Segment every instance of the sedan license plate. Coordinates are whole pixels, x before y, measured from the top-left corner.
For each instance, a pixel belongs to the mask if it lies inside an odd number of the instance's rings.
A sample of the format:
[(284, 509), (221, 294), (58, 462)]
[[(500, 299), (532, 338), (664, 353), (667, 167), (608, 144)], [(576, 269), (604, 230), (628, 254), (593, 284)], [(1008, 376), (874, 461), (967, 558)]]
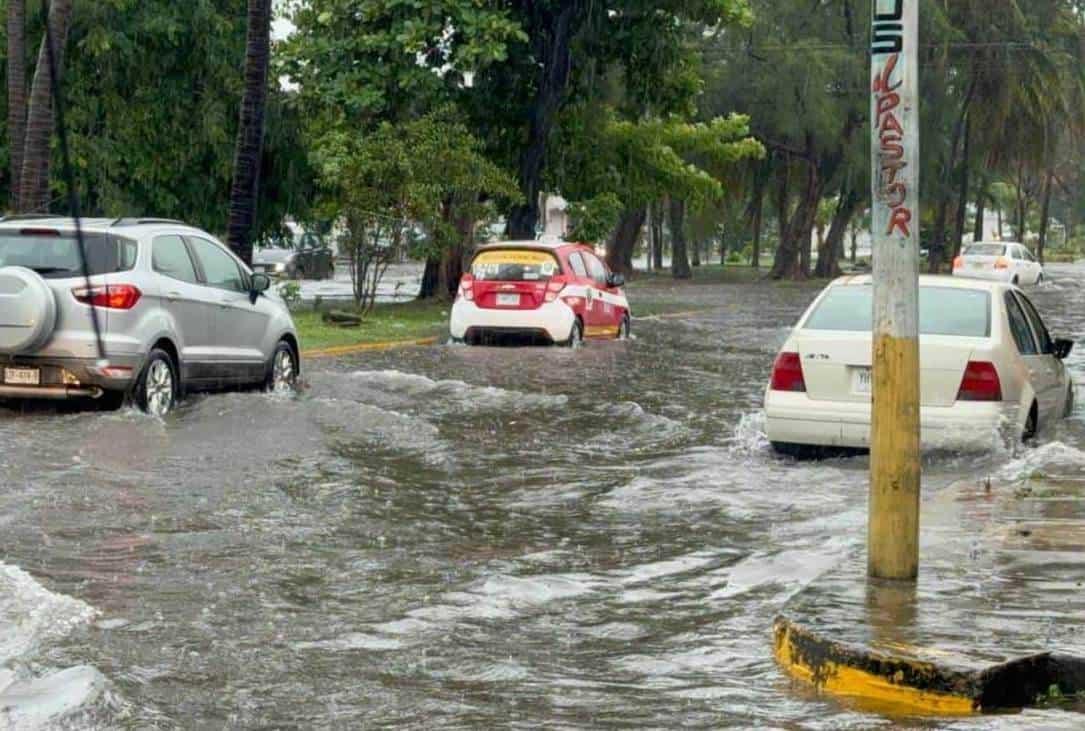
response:
[(497, 297), (496, 302), (498, 306), (519, 306), (520, 302), (520, 294), (498, 294)]
[(853, 392), (857, 394), (871, 394), (872, 390), (872, 377), (870, 368), (855, 368), (853, 371)]
[(35, 386), (40, 385), (41, 379), (40, 370), (36, 368), (14, 368), (8, 367), (3, 369), (4, 383), (11, 385), (31, 385)]

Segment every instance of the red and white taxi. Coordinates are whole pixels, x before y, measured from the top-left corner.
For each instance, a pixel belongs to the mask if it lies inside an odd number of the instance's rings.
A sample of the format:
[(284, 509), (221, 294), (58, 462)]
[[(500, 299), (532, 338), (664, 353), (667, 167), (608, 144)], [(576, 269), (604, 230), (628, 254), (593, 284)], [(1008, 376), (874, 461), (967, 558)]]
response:
[(450, 334), (453, 340), (476, 344), (512, 339), (553, 344), (575, 345), (585, 338), (626, 338), (630, 331), (630, 309), (623, 290), (624, 282), (622, 275), (610, 272), (591, 246), (567, 242), (519, 241), (491, 244), (481, 247), (473, 259), (469, 272), (462, 277), (457, 297), (451, 313)]

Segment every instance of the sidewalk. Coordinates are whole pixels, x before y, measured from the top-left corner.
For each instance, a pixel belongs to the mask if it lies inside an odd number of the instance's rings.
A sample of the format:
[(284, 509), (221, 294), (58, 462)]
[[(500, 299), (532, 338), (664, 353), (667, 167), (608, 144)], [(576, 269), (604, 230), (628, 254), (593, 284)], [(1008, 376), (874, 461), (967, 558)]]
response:
[(1085, 710), (1085, 678), (1085, 473), (1058, 477), (1045, 475), (1018, 482), (957, 484), (924, 502), (922, 513), (921, 577), (916, 587), (867, 584), (864, 554), (853, 557), (847, 564), (815, 582), (792, 601), (774, 625), (777, 661), (794, 677), (864, 709), (895, 715), (957, 716), (1004, 708), (1018, 708), (1057, 698), (1077, 710)]

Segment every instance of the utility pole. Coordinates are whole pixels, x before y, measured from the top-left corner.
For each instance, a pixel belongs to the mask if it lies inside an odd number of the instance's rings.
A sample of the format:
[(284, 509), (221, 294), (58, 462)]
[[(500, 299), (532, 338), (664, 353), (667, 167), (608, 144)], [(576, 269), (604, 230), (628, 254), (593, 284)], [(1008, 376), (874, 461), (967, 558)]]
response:
[(919, 336), (918, 327), (919, 217), (918, 0), (874, 0), (871, 49), (872, 207), (873, 262), (873, 353), (871, 475), (868, 533), (868, 574), (871, 578), (912, 581), (918, 577), (920, 481)]

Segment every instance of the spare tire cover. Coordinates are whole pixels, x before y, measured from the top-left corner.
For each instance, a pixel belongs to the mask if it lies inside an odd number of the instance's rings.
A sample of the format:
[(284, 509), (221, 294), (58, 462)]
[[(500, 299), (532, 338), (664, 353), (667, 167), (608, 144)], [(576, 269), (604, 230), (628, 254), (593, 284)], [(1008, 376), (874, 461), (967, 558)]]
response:
[(33, 350), (44, 345), (52, 334), (56, 323), (56, 302), (52, 291), (46, 282), (34, 271), (21, 267), (2, 267), (0, 271), (0, 353), (14, 354)]

